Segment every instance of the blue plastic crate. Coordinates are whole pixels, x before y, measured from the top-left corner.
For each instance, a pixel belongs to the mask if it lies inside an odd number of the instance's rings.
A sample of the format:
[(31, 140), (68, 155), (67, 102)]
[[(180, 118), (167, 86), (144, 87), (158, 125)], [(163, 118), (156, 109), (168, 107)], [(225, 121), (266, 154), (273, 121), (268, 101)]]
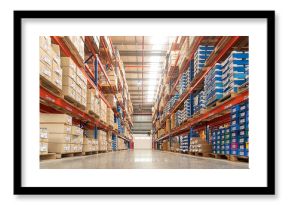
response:
[(221, 151), (220, 150), (216, 150), (216, 154), (221, 154)]
[(239, 114), (237, 111), (236, 113), (232, 113), (231, 115), (231, 119), (234, 120), (238, 119), (240, 115)]
[(240, 107), (240, 112), (247, 111), (248, 109), (248, 103), (244, 104), (241, 104)]
[(225, 150), (221, 150), (220, 153), (221, 154), (225, 154)]
[(237, 125), (231, 125), (231, 131), (235, 131), (239, 130), (239, 124), (235, 124)]
[(237, 117), (236, 119), (232, 119), (231, 122), (231, 126), (235, 126), (239, 124), (239, 119)]
[(231, 134), (230, 133), (226, 133), (224, 136), (224, 137), (225, 140), (229, 140), (231, 138)]
[(224, 149), (226, 150), (230, 150), (231, 149), (231, 145), (229, 144), (225, 144)]
[(232, 137), (231, 139), (231, 143), (238, 143), (238, 137)]
[(240, 130), (239, 132), (239, 136), (242, 137), (248, 137), (248, 131), (246, 130)]
[(248, 112), (246, 111), (241, 111), (239, 114), (240, 117), (247, 117), (248, 116)]
[(231, 139), (225, 139), (225, 144), (230, 144), (231, 143)]
[(246, 145), (247, 144), (243, 143), (238, 145), (238, 149), (246, 149)]
[(220, 139), (219, 141), (218, 139), (216, 142), (217, 145), (220, 145), (221, 143)]
[(238, 155), (238, 150), (235, 150), (231, 149), (231, 153), (230, 151), (231, 155)]
[(222, 145), (224, 145), (224, 140), (221, 140), (220, 143)]
[(240, 124), (240, 130), (248, 130), (249, 128), (249, 127), (248, 123), (244, 123), (246, 124)]
[(246, 149), (239, 149), (237, 155), (242, 156), (248, 156), (248, 150)]
[(225, 154), (228, 155), (232, 154), (231, 153), (231, 150), (225, 150)]
[(238, 143), (241, 144), (247, 143), (248, 141), (248, 137), (239, 137), (238, 139)]
[(220, 145), (216, 145), (216, 150), (220, 150), (221, 146)]
[(232, 58), (245, 59), (249, 58), (249, 53), (248, 52), (240, 51), (232, 51), (232, 53), (230, 55)]
[(244, 118), (239, 118), (239, 122), (240, 126), (241, 124), (245, 124), (248, 123), (248, 118), (246, 117), (242, 117)]
[(238, 105), (234, 106), (231, 108), (231, 113), (235, 113), (240, 111), (240, 106)]

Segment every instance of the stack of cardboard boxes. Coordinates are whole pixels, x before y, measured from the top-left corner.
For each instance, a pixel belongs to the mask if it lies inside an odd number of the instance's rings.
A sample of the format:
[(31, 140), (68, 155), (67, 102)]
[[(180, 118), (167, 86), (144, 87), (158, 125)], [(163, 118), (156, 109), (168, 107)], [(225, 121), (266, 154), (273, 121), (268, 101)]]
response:
[(63, 95), (70, 98), (71, 100), (76, 101), (76, 83), (77, 75), (76, 73), (77, 67), (73, 60), (69, 57), (61, 57), (61, 67), (63, 71), (63, 77), (62, 82), (63, 88), (62, 86), (63, 91)]
[(107, 149), (108, 151), (112, 151), (112, 142), (113, 144), (112, 139), (112, 133), (110, 130), (107, 134)]
[(47, 154), (48, 152), (48, 135), (47, 128), (40, 128), (40, 154)]
[(72, 120), (71, 116), (69, 116), (65, 114), (53, 114), (41, 113), (40, 116), (40, 128), (42, 129), (46, 129), (48, 134), (48, 152), (59, 153), (67, 153), (71, 152), (71, 134), (72, 134), (71, 130)]
[(119, 138), (117, 138), (117, 146), (118, 148), (116, 149), (121, 150), (127, 149), (126, 144), (125, 146), (125, 141), (123, 139)]
[(79, 54), (82, 59), (84, 59), (84, 43), (82, 38), (84, 37), (80, 36), (67, 36), (70, 40), (73, 45), (74, 45), (75, 49)]
[(107, 151), (107, 133), (101, 130), (98, 130), (98, 139), (99, 151)]
[(84, 135), (83, 142), (83, 152), (90, 152), (94, 150), (92, 150), (93, 138), (85, 137)]
[(106, 122), (107, 118), (107, 106), (104, 101), (100, 98), (100, 110), (99, 108), (100, 116), (100, 120), (104, 122)]
[(82, 152), (82, 151), (83, 145), (82, 147), (83, 141), (83, 131), (80, 127), (74, 126), (72, 126), (71, 129), (71, 152)]
[(108, 108), (107, 109), (107, 116), (106, 121), (109, 126), (114, 127), (114, 113), (112, 109)]
[(77, 69), (76, 75), (77, 73), (76, 80), (76, 101), (85, 107), (86, 107), (87, 101), (87, 80), (85, 76), (80, 69)]
[(100, 102), (98, 96), (98, 92), (94, 89), (88, 89), (87, 94), (87, 111), (99, 116), (100, 108)]
[(115, 95), (111, 94), (105, 94), (104, 96), (109, 104), (110, 104), (112, 108), (116, 108), (116, 104), (117, 100), (116, 101)]
[(110, 81), (110, 85), (109, 82), (108, 81), (103, 73), (100, 73), (99, 84), (102, 86), (110, 86), (111, 83), (111, 86), (115, 88), (116, 90), (117, 86), (117, 77), (114, 70), (108, 70), (106, 71), (109, 81)]
[(40, 72), (40, 76), (50, 82), (56, 87), (61, 90), (62, 88), (62, 70), (60, 66), (60, 49), (58, 45), (52, 44), (51, 45), (51, 40), (49, 36), (40, 36), (40, 66), (39, 64)]

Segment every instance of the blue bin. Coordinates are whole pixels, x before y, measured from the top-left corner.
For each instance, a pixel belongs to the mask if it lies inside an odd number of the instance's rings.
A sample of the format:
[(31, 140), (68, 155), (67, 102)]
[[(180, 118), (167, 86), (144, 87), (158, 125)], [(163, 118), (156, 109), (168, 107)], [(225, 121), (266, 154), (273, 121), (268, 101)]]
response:
[(248, 142), (248, 137), (239, 137), (238, 139), (238, 143), (241, 144), (246, 144), (244, 143)]
[(231, 150), (231, 155), (238, 155), (238, 150)]
[(239, 149), (238, 151), (238, 155), (241, 156), (248, 156), (248, 150), (246, 149)]

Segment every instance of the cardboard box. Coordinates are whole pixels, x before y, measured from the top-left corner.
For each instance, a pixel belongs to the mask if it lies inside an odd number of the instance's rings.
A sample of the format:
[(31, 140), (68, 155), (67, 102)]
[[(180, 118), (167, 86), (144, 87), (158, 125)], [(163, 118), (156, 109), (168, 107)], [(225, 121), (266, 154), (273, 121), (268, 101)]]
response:
[(48, 142), (51, 143), (71, 143), (71, 134), (57, 133), (49, 133), (48, 136)]
[(86, 107), (87, 105), (87, 101), (85, 97), (81, 96), (81, 104)]
[(51, 47), (56, 56), (56, 58), (57, 56), (59, 60), (58, 61), (60, 66), (60, 57), (61, 59), (60, 52), (60, 46), (56, 44), (51, 44)]
[(40, 48), (46, 52), (50, 52), (49, 51), (51, 48), (51, 40), (50, 36), (40, 36), (39, 39)]
[(83, 147), (83, 152), (88, 152), (92, 151), (92, 145), (90, 144), (84, 144)]
[(48, 142), (48, 132), (47, 128), (41, 128), (40, 126), (40, 142)]
[(70, 148), (70, 144), (66, 143), (48, 143), (48, 152), (59, 153), (69, 153), (71, 152)]
[(52, 51), (45, 51), (40, 48), (39, 58), (40, 62), (41, 62), (45, 64), (51, 68), (52, 64), (51, 54), (50, 52)]
[(83, 136), (83, 129), (82, 129), (79, 127), (75, 126), (71, 126), (71, 134), (74, 135)]
[(62, 68), (62, 72), (63, 76), (70, 77), (72, 80), (73, 78), (74, 83), (76, 80), (76, 75), (77, 77), (76, 72), (76, 67), (60, 67)]
[(49, 133), (58, 133), (67, 134), (71, 134), (71, 132), (72, 130), (70, 125), (64, 124), (55, 124), (41, 123), (40, 125), (40, 129), (44, 129), (45, 130)]
[(80, 86), (78, 85), (77, 84), (75, 88), (76, 94), (80, 94), (78, 95), (82, 96), (82, 90)]
[(75, 91), (76, 87), (76, 83), (75, 82), (71, 77), (67, 76), (63, 76), (62, 83), (63, 86), (67, 86), (72, 87)]
[(64, 67), (71, 67), (76, 70), (76, 65), (73, 60), (69, 57), (61, 57), (61, 65), (62, 69)]
[(92, 138), (83, 137), (83, 144), (86, 145), (91, 145), (92, 143)]
[(70, 144), (70, 151), (74, 153), (78, 152), (78, 145), (76, 144)]
[(76, 97), (76, 93), (74, 89), (70, 86), (62, 86), (63, 95), (65, 96), (69, 96), (70, 98), (75, 99)]
[(82, 144), (78, 144), (77, 146), (77, 150), (78, 152), (82, 152), (83, 150), (83, 145)]
[(46, 142), (40, 142), (40, 154), (47, 154), (48, 152), (48, 143)]
[(75, 97), (76, 102), (81, 103), (81, 95), (80, 94), (76, 92)]
[(52, 74), (52, 78), (51, 82), (60, 89), (62, 89), (62, 75), (60, 74), (61, 75), (58, 74), (54, 71)]
[(39, 66), (40, 71), (39, 69), (39, 71), (41, 76), (42, 76), (49, 81), (53, 80), (52, 79), (52, 73), (51, 66), (48, 65), (40, 61)]
[(64, 114), (58, 114), (44, 113), (40, 113), (40, 123), (58, 123), (63, 124), (72, 125), (72, 117), (68, 115)]

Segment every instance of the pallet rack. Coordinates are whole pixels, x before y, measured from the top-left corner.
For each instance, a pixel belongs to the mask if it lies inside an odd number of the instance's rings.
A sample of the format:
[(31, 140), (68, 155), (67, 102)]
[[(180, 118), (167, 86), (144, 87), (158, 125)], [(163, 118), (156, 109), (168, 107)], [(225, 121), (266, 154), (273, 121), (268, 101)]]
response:
[[(248, 88), (244, 89), (236, 94), (214, 106), (207, 108), (204, 112), (193, 115), (182, 124), (172, 129), (167, 133), (156, 139), (156, 134), (160, 129), (164, 128), (166, 120), (170, 118), (182, 105), (187, 98), (189, 98), (192, 104), (191, 94), (199, 90), (204, 84), (205, 77), (215, 64), (225, 59), (226, 55), (231, 51), (233, 47), (241, 47), (245, 41), (241, 36), (224, 37), (214, 37), (216, 41), (215, 48), (207, 60), (203, 70), (196, 76), (194, 78), (187, 89), (179, 98), (165, 117), (161, 121), (160, 116), (161, 113), (158, 110), (161, 100), (164, 96), (164, 88), (161, 83), (158, 89), (158, 99), (155, 106), (154, 113), (152, 114), (153, 120), (153, 127), (155, 127), (153, 143), (153, 148), (157, 148), (163, 140), (169, 139), (171, 143), (171, 137), (184, 134), (189, 134), (194, 125), (198, 129), (205, 129), (207, 125), (219, 125), (230, 122), (229, 109), (233, 106), (248, 100)], [(186, 62), (179, 70), (179, 73), (169, 94), (169, 99), (165, 99), (164, 107), (168, 103), (170, 98), (175, 95), (174, 93), (183, 73), (187, 69), (194, 54), (200, 44), (204, 41), (209, 41), (208, 37), (195, 37), (193, 45), (191, 47), (189, 57)], [(174, 49), (178, 48), (177, 42), (179, 37), (177, 37), (171, 48), (170, 52)], [(180, 56), (180, 51), (174, 65), (176, 66)], [(159, 119), (160, 127), (156, 129), (156, 124)], [(165, 68), (165, 76), (166, 74), (167, 68)]]
[[(40, 85), (40, 108), (41, 112), (52, 113), (65, 113), (70, 115), (75, 118), (73, 122), (80, 124), (85, 124), (89, 127), (93, 128), (96, 127), (107, 132), (110, 131), (116, 136), (124, 140), (128, 143), (128, 147), (133, 144), (132, 137), (131, 128), (133, 124), (131, 120), (126, 116), (130, 115), (126, 112), (124, 105), (118, 102), (124, 114), (124, 119), (122, 119), (122, 116), (118, 113), (116, 109), (112, 109), (112, 107), (108, 102), (104, 96), (102, 92), (102, 88), (98, 84), (98, 73), (99, 71), (103, 73), (112, 90), (112, 86), (109, 79), (107, 74), (95, 49), (94, 48), (94, 42), (92, 41), (92, 37), (87, 36), (83, 39), (82, 39), (85, 45), (88, 49), (91, 55), (87, 60), (81, 59), (74, 53), (70, 49), (67, 45), (62, 37), (58, 36), (51, 36), (52, 42), (58, 45), (63, 56), (71, 58), (77, 66), (79, 70), (83, 73), (86, 78), (89, 87), (98, 90), (99, 96), (105, 103), (107, 107), (113, 110), (114, 114), (120, 119), (130, 132), (129, 133), (130, 137), (126, 136), (116, 131), (106, 124), (102, 122), (98, 119), (93, 117), (84, 111), (82, 110), (48, 89)], [(86, 62), (92, 58), (94, 58), (94, 72), (90, 69)], [(125, 80), (124, 76), (122, 80)]]

